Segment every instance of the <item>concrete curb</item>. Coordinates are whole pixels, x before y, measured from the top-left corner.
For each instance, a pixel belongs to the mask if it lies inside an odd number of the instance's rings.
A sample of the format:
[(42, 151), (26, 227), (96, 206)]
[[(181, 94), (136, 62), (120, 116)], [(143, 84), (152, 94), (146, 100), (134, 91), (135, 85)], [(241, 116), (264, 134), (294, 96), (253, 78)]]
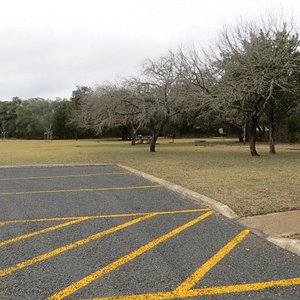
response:
[(284, 249), (294, 253), (300, 256), (300, 240), (290, 239), (289, 238), (275, 237), (270, 236), (266, 238), (268, 241)]
[(235, 212), (226, 205), (198, 193), (165, 180), (156, 177), (129, 167), (119, 164), (116, 165), (132, 173), (159, 184), (165, 187), (170, 190), (174, 191), (182, 195), (190, 198), (194, 200), (198, 203), (207, 205), (208, 207), (230, 219), (238, 219), (239, 217)]

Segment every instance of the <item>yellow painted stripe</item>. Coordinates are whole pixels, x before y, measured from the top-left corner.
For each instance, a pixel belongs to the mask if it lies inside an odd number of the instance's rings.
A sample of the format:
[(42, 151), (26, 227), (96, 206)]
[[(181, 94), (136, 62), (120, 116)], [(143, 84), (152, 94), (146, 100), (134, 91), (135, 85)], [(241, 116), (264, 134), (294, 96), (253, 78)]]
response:
[(52, 218), (34, 219), (24, 219), (10, 220), (6, 220), (0, 221), (0, 226), (3, 226), (8, 224), (21, 223), (41, 222), (53, 221), (57, 221), (72, 220), (79, 219), (83, 217), (63, 217), (59, 218), (59, 217), (57, 218)]
[(101, 173), (83, 174), (74, 174), (64, 175), (46, 176), (34, 176), (28, 177), (4, 178), (0, 178), (0, 181), (7, 181), (24, 180), (43, 179), (62, 178), (67, 178), (86, 177), (102, 176), (111, 175), (118, 175), (129, 174), (129, 172), (112, 172), (108, 173)]
[(17, 264), (13, 266), (0, 271), (0, 277), (2, 277), (12, 273), (13, 272), (31, 265), (48, 259), (52, 257), (62, 253), (83, 245), (107, 235), (111, 234), (119, 230), (123, 229), (127, 227), (155, 216), (155, 214), (150, 214), (130, 221), (109, 229), (90, 236), (86, 238), (56, 249), (33, 258)]
[(86, 286), (94, 281), (99, 278), (123, 265), (139, 256), (165, 241), (180, 233), (195, 224), (206, 218), (212, 214), (212, 212), (208, 212), (201, 215), (189, 222), (177, 228), (162, 236), (155, 239), (147, 244), (128, 254), (113, 262), (93, 273), (78, 281), (74, 283), (50, 297), (49, 300), (55, 300), (62, 299), (72, 294), (78, 290)]
[(192, 289), (207, 273), (239, 244), (249, 233), (249, 230), (244, 230), (240, 233), (233, 239), (228, 243), (213, 256), (205, 263), (195, 272), (180, 285), (175, 291), (181, 292), (182, 291), (186, 291)]
[(88, 220), (88, 218), (82, 218), (61, 224), (56, 225), (51, 227), (45, 228), (41, 230), (33, 232), (20, 236), (7, 240), (0, 242), (0, 247), (5, 245), (19, 241), (25, 239), (41, 234), (53, 231), (58, 229), (61, 228), (69, 226), (83, 221)]
[(0, 192), (0, 195), (25, 195), (32, 194), (51, 193), (63, 193), (78, 192), (82, 192), (101, 191), (122, 190), (142, 189), (158, 188), (162, 186), (159, 185), (155, 185), (151, 186), (139, 186), (121, 187), (101, 188), (90, 188), (76, 189), (56, 190), (48, 190), (30, 191), (10, 192)]
[(212, 295), (224, 294), (229, 293), (236, 293), (245, 292), (258, 291), (270, 288), (286, 287), (300, 285), (300, 277), (298, 278), (294, 278), (282, 280), (271, 281), (246, 284), (226, 286), (221, 286), (205, 288), (196, 289), (185, 291), (179, 291), (163, 292), (143, 294), (120, 296), (108, 297), (90, 298), (87, 300), (151, 300), (180, 299)]
[(173, 211), (143, 212), (139, 213), (117, 214), (113, 214), (94, 216), (78, 216), (51, 218), (36, 219), (14, 220), (0, 221), (0, 226), (3, 225), (14, 223), (23, 223), (34, 222), (55, 221), (59, 221), (76, 219), (87, 218), (91, 219), (108, 218), (129, 217), (137, 216), (141, 216), (154, 213), (158, 215), (176, 214), (179, 213), (192, 213), (204, 211), (208, 211), (211, 209), (207, 208), (200, 208), (202, 209), (184, 210)]

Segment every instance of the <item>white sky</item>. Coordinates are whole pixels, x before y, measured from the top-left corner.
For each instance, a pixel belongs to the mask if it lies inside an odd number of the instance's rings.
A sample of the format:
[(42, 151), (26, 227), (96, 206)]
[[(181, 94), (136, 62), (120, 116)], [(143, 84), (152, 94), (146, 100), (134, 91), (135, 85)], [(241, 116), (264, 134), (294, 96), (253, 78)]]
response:
[(224, 24), (234, 24), (239, 18), (248, 19), (259, 18), (265, 14), (284, 11), (285, 15), (292, 15), (297, 19), (300, 14), (300, 0), (158, 0), (0, 0), (1, 5), (0, 16), (0, 100), (9, 100), (15, 95), (23, 99), (37, 97), (49, 98), (62, 97), (69, 98), (76, 85), (92, 86), (106, 80), (112, 81), (120, 77), (126, 77), (138, 74), (142, 61), (147, 58), (155, 58), (165, 54), (170, 50), (176, 50), (179, 46), (188, 47), (195, 45), (207, 46), (215, 40), (217, 30)]

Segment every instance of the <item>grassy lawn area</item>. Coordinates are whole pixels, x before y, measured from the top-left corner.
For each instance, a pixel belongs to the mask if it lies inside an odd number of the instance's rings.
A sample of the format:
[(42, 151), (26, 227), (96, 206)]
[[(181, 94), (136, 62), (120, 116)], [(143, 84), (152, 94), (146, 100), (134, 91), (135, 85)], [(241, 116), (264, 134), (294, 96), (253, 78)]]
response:
[(287, 210), (300, 209), (300, 145), (277, 145), (278, 154), (274, 156), (268, 154), (268, 146), (264, 144), (258, 145), (258, 151), (262, 156), (253, 158), (249, 154), (248, 146), (240, 145), (232, 140), (214, 139), (207, 139), (208, 146), (194, 146), (193, 139), (177, 139), (174, 144), (170, 144), (168, 139), (159, 139), (156, 153), (149, 153), (149, 145), (141, 145), (131, 146), (129, 142), (97, 140), (63, 141), (54, 141), (50, 142), (15, 140), (0, 142), (0, 165), (68, 163), (121, 163), (181, 185), (229, 205), (236, 213), (242, 216), (254, 215)]

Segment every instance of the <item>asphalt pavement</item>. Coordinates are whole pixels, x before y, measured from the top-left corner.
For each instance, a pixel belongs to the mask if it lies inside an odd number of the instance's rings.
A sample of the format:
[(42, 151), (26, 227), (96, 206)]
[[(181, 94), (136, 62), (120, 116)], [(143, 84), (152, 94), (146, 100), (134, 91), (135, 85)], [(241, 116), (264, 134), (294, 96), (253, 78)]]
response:
[(117, 299), (121, 300), (168, 299), (201, 299), (214, 300), (225, 299), (240, 300), (257, 299), (300, 300), (300, 258), (274, 245), (250, 232), (247, 228), (212, 211), (157, 184), (132, 174), (125, 170), (115, 166), (75, 166), (71, 167), (32, 167), (0, 169), (0, 299), (35, 299)]

